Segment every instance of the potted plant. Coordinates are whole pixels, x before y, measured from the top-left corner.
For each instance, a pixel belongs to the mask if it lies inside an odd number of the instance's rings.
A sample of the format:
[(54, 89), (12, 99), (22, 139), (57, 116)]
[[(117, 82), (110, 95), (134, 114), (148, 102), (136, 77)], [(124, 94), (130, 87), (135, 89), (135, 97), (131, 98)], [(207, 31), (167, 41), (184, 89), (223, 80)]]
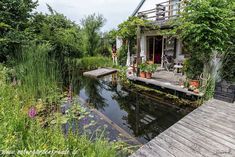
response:
[(191, 59), (186, 59), (184, 62), (184, 66), (183, 70), (186, 74), (189, 84), (189, 86), (192, 86), (196, 88), (199, 88), (200, 83), (199, 82), (199, 77), (200, 75), (203, 71), (203, 63), (196, 58), (194, 57), (189, 58)]
[(140, 77), (145, 78), (146, 78), (146, 70), (147, 66), (146, 63), (143, 63), (139, 65), (140, 71)]
[(148, 66), (147, 64), (146, 71), (146, 77), (147, 79), (151, 79), (152, 78), (152, 74), (156, 71), (157, 67), (157, 65), (155, 64), (149, 64)]

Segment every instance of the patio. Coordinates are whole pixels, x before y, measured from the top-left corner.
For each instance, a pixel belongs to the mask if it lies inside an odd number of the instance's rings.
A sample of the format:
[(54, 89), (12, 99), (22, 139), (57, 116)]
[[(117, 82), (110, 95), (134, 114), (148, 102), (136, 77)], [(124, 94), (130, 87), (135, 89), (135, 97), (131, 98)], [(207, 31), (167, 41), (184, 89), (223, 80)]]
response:
[(173, 85), (179, 85), (179, 82), (182, 82), (186, 80), (186, 76), (181, 74), (182, 73), (175, 73), (171, 71), (161, 70), (162, 69), (158, 70), (153, 74), (152, 78), (159, 81), (166, 83), (169, 83)]
[(191, 91), (188, 91), (188, 89), (183, 87), (183, 83), (186, 79), (186, 76), (185, 76), (180, 73), (175, 73), (170, 71), (166, 71), (161, 69), (159, 69), (153, 74), (152, 79), (148, 79), (135, 76), (134, 75), (128, 76), (128, 79), (138, 84), (139, 84), (162, 91), (168, 93), (178, 96), (191, 99), (196, 99), (200, 98), (205, 94), (201, 93), (195, 93)]

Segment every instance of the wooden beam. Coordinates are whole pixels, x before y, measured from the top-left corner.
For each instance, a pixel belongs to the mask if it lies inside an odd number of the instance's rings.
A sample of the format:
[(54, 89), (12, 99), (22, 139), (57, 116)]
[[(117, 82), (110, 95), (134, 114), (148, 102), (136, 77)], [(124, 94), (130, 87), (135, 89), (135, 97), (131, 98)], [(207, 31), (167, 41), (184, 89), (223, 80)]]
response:
[(141, 26), (138, 26), (137, 31), (137, 75), (138, 77), (140, 70), (139, 72), (139, 67), (138, 66), (141, 62), (140, 57), (141, 45), (140, 47), (141, 43)]

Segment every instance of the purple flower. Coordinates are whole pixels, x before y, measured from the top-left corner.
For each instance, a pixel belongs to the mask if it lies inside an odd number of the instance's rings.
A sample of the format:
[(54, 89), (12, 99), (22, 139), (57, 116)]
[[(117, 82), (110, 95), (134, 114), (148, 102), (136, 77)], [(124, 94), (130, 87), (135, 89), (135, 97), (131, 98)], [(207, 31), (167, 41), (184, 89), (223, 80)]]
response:
[(70, 85), (69, 88), (68, 95), (67, 96), (69, 105), (72, 101), (72, 85)]
[(31, 118), (34, 118), (36, 115), (37, 114), (36, 109), (35, 107), (31, 107), (28, 112), (28, 116)]
[(89, 119), (85, 118), (83, 120), (83, 125), (84, 125), (88, 124), (88, 120)]

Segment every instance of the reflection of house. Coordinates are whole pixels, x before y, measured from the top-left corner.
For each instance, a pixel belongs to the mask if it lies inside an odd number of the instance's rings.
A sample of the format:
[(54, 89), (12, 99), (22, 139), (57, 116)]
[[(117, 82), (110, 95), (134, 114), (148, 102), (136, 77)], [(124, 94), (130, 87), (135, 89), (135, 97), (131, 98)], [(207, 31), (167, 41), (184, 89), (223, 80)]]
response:
[[(140, 37), (141, 35), (140, 46), (141, 50), (140, 51), (140, 56), (142, 59), (142, 61), (149, 61), (153, 63), (160, 64), (163, 68), (163, 56), (165, 55), (171, 62), (175, 59), (180, 60), (180, 61), (184, 59), (184, 54), (182, 48), (182, 41), (178, 40), (176, 36), (170, 35), (163, 35), (159, 33), (159, 30), (151, 30), (143, 28), (141, 28), (141, 32)], [(179, 13), (182, 8), (182, 2), (179, 0), (172, 0), (166, 1), (158, 0), (156, 5), (156, 1), (152, 0), (149, 0), (141, 6), (135, 15), (146, 19), (151, 21), (155, 24), (159, 26), (161, 30), (165, 30), (166, 31), (172, 29), (172, 26), (167, 24), (168, 21), (177, 17)]]

